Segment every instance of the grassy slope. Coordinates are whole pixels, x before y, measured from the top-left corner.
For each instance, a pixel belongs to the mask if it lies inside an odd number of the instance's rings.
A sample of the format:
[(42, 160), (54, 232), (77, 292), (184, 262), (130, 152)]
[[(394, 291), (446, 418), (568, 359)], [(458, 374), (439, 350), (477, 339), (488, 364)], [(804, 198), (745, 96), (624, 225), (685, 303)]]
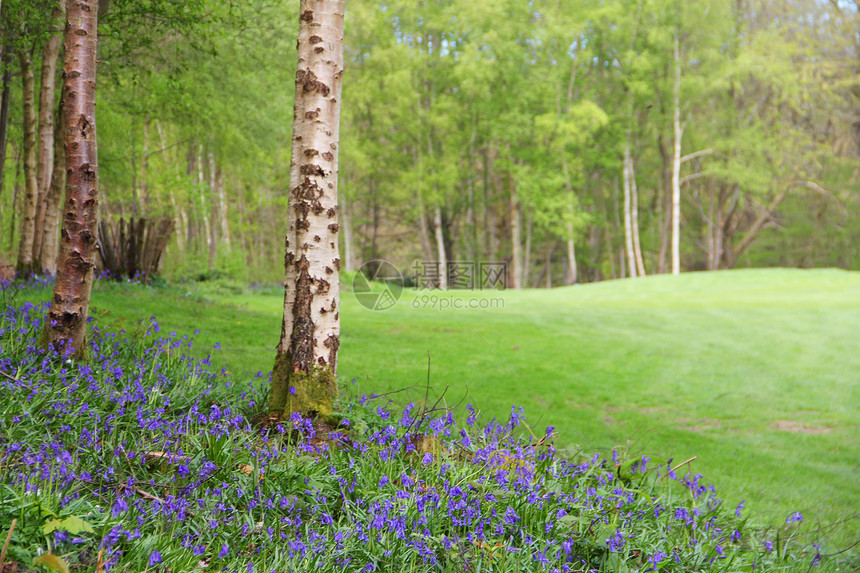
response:
[[(532, 426), (555, 425), (562, 440), (596, 451), (628, 446), (631, 452), (681, 459), (698, 456), (691, 468), (706, 475), (733, 503), (745, 498), (748, 507), (777, 520), (796, 509), (813, 519), (834, 520), (860, 510), (858, 481), (860, 438), (860, 274), (840, 271), (755, 270), (654, 277), (542, 291), (443, 294), (444, 298), (504, 297), (503, 310), (453, 310), (415, 309), (408, 292), (395, 308), (382, 312), (367, 311), (346, 294), (342, 301), (343, 332), (339, 373), (344, 380), (356, 379), (361, 392), (383, 392), (426, 381), (428, 351), (432, 358), (431, 382), (437, 390), (449, 384), (448, 403), (457, 402), (464, 394), (486, 415), (506, 417), (512, 403), (524, 407)], [(134, 288), (134, 298), (118, 287), (101, 287), (94, 297), (95, 307), (106, 313), (101, 322), (132, 325), (134, 320), (155, 313), (164, 328), (187, 332), (200, 327), (199, 346), (222, 343), (214, 357), (247, 374), (270, 369), (279, 327), (282, 300), (278, 296), (244, 295), (225, 297), (227, 306), (197, 303), (168, 294)], [(836, 537), (848, 540), (850, 525)]]

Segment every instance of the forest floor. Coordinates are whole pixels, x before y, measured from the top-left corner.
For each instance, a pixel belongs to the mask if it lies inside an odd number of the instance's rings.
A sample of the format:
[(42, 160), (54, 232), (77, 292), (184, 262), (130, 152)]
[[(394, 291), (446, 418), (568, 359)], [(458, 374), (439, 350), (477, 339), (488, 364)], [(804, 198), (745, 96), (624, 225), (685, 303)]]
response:
[[(406, 291), (394, 308), (374, 312), (361, 306), (346, 286), (341, 303), (342, 332), (339, 377), (350, 394), (389, 392), (409, 388), (390, 396), (398, 403), (425, 399), (429, 371), (431, 405), (444, 392), (444, 402), (463, 411), (467, 403), (475, 404), (482, 418), (507, 418), (513, 405), (524, 407), (529, 426), (540, 435), (548, 425), (555, 426), (558, 444), (608, 455), (616, 448), (631, 456), (644, 454), (676, 463), (695, 457), (689, 467), (717, 486), (731, 506), (743, 500), (756, 517), (778, 523), (797, 510), (811, 523), (832, 524), (831, 546), (846, 546), (855, 541), (860, 505), (860, 423), (860, 351), (860, 273), (831, 270), (810, 271), (774, 269), (660, 276), (547, 290), (422, 292)], [(283, 296), (274, 288), (232, 292), (210, 285), (158, 288), (101, 282), (93, 293), (93, 314), (103, 327), (134, 329), (140, 320), (155, 315), (162, 329), (195, 336), (196, 352), (211, 350), (213, 364), (247, 376), (270, 370), (280, 329)]]

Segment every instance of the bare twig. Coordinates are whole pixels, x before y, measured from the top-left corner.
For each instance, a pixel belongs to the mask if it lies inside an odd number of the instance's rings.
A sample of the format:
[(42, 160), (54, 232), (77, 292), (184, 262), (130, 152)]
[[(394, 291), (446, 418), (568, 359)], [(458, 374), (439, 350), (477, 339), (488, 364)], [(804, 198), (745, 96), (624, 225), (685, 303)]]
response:
[(11, 537), (17, 522), (17, 519), (13, 519), (8, 533), (6, 537), (5, 542), (3, 546), (2, 551), (0, 551), (0, 570), (2, 570), (5, 562), (5, 558), (7, 550), (11, 540)]
[(135, 487), (134, 490), (137, 493), (142, 497), (153, 501), (157, 501), (163, 504), (166, 502), (164, 500), (141, 489), (139, 487)]
[(659, 484), (665, 477), (669, 473), (675, 472), (678, 469), (687, 464), (688, 464), (697, 459), (697, 456), (694, 456), (678, 464), (674, 467), (666, 474), (661, 475), (657, 482)]
[(18, 383), (21, 383), (22, 381), (0, 370), (0, 375), (2, 375), (11, 380)]

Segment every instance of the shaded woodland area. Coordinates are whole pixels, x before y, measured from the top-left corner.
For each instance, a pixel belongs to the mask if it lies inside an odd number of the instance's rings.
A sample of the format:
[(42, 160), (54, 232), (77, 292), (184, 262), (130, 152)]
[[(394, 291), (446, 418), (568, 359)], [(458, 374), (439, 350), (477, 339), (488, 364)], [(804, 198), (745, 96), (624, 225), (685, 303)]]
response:
[[(559, 285), (665, 272), (759, 266), (860, 268), (858, 200), (860, 141), (860, 3), (846, 0), (678, 1), (672, 0), (427, 2), (354, 0), (347, 4), (340, 189), (341, 256), (348, 271), (371, 259), (385, 258), (407, 270), (413, 261), (507, 261), (510, 287)], [(219, 273), (247, 281), (281, 281), (288, 180), (296, 21), (279, 15), (297, 11), (296, 2), (267, 0), (230, 4), (211, 1), (114, 0), (100, 2), (98, 109), (102, 227), (119, 229), (120, 218), (164, 222), (173, 230), (160, 271), (177, 279)], [(54, 128), (59, 113), (62, 3), (49, 0), (2, 0), (3, 77), (0, 252), (19, 269), (54, 271), (63, 167)]]

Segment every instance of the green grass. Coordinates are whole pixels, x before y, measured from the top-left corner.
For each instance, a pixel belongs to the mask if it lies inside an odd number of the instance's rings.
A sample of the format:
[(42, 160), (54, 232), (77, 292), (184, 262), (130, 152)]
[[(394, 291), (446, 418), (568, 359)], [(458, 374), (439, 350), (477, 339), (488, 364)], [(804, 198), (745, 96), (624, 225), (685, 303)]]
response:
[[(653, 277), (550, 290), (432, 293), (443, 299), (501, 298), (504, 308), (480, 310), (420, 308), (426, 299), (407, 292), (395, 308), (374, 312), (361, 307), (348, 292), (341, 298), (342, 336), (339, 377), (360, 392), (385, 392), (426, 382), (430, 355), (430, 380), (437, 396), (447, 385), (446, 403), (471, 402), (487, 417), (506, 417), (512, 404), (524, 407), (531, 427), (555, 426), (560, 440), (606, 454), (616, 447), (681, 460), (696, 456), (691, 469), (704, 474), (732, 504), (743, 499), (756, 516), (779, 522), (796, 509), (812, 520), (834, 522), (860, 512), (860, 288), (860, 273), (831, 270), (754, 270)], [(281, 297), (275, 294), (224, 295), (218, 303), (200, 301), (179, 292), (102, 284), (92, 296), (99, 322), (131, 327), (141, 318), (156, 314), (163, 329), (189, 332), (199, 327), (198, 345), (205, 350), (220, 342), (213, 359), (244, 375), (270, 370), (280, 329)], [(856, 521), (839, 527), (831, 541), (844, 545), (851, 541)], [(410, 397), (424, 398), (424, 390), (414, 390)]]

